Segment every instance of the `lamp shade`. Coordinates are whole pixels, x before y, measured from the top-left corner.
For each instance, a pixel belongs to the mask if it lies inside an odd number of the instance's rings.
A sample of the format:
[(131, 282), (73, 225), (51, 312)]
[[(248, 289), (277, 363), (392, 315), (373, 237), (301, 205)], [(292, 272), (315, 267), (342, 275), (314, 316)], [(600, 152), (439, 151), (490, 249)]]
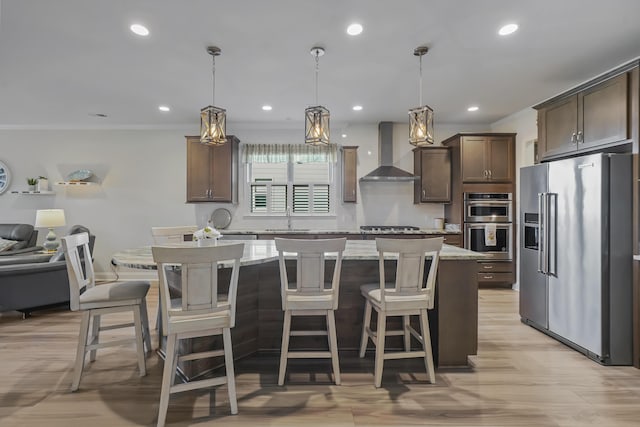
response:
[(62, 209), (47, 209), (43, 210), (37, 210), (35, 223), (35, 227), (49, 228), (58, 227), (64, 226), (66, 224), (64, 210)]

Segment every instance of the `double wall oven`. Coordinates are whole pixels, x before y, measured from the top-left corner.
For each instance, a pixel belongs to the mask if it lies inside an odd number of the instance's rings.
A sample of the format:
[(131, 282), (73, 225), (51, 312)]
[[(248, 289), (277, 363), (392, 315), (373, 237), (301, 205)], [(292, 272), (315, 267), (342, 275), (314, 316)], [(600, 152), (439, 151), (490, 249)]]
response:
[(484, 253), (490, 256), (492, 260), (509, 261), (513, 259), (512, 237), (513, 229), (513, 206), (512, 193), (464, 193), (464, 208), (465, 248), (478, 252)]

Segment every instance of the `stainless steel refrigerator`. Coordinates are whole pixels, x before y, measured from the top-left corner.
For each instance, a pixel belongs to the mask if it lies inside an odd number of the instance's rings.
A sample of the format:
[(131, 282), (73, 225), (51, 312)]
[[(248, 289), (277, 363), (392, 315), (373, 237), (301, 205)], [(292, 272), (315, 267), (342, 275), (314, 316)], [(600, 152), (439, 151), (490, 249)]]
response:
[(632, 365), (632, 175), (630, 155), (600, 153), (521, 168), (520, 173), (520, 294), (520, 313), (522, 321), (548, 334), (603, 364)]

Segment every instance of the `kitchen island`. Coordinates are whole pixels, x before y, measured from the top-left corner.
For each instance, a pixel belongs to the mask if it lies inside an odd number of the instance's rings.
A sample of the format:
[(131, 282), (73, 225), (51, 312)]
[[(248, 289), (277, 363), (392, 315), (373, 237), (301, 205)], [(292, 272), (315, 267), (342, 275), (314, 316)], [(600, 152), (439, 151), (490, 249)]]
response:
[[(436, 289), (435, 308), (429, 312), (430, 330), (436, 366), (465, 367), (469, 365), (468, 356), (477, 354), (477, 327), (478, 311), (477, 260), (485, 258), (481, 254), (445, 244), (441, 252)], [(238, 358), (261, 352), (280, 352), (283, 317), (281, 305), (279, 270), (274, 240), (246, 240), (239, 276), (236, 325), (232, 331), (234, 356)], [(373, 240), (349, 240), (344, 251), (339, 296), (339, 309), (335, 312), (337, 328), (339, 350), (356, 350), (359, 346), (365, 300), (361, 297), (359, 288), (362, 283), (376, 283), (378, 279), (378, 254)], [(113, 255), (112, 262), (115, 266), (156, 269), (152, 259), (150, 247), (121, 251)], [(290, 348), (324, 348), (327, 339), (303, 336), (291, 341)], [(300, 317), (293, 327), (299, 329), (315, 329), (325, 319)], [(185, 373), (189, 376), (206, 369), (206, 366), (184, 367)], [(401, 337), (388, 337), (388, 348), (401, 347)], [(220, 275), (226, 278), (230, 271), (230, 265), (221, 265)], [(203, 339), (193, 341), (192, 346), (203, 347), (209, 344)], [(396, 270), (390, 266), (384, 270), (391, 276)], [(230, 244), (234, 241), (220, 241), (218, 245)], [(388, 263), (393, 264), (393, 259), (389, 257)]]

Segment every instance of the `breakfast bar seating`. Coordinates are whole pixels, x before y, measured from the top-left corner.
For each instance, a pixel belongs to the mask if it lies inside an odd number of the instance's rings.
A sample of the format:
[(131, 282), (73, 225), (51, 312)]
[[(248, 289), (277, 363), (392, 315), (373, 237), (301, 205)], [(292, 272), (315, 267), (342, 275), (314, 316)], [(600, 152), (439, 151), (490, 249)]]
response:
[[(234, 362), (232, 350), (231, 328), (235, 327), (236, 300), (240, 260), (244, 247), (243, 243), (214, 247), (164, 247), (156, 246), (152, 247), (153, 259), (157, 262), (161, 296), (161, 307), (163, 330), (167, 337), (167, 341), (157, 426), (162, 427), (165, 423), (170, 394), (227, 383), (230, 405), (232, 414), (238, 414), (234, 374)], [(219, 377), (199, 379), (176, 385), (175, 380), (179, 361), (193, 361), (220, 356), (224, 356), (226, 375)], [(223, 335), (223, 350), (194, 351), (189, 354), (182, 354), (177, 343), (181, 340)], [(170, 298), (167, 271), (171, 271), (176, 265), (180, 265), (182, 298), (179, 305), (174, 305)], [(223, 261), (232, 261), (230, 278), (226, 284), (220, 283), (222, 292), (219, 296), (218, 263)]]
[[(469, 356), (477, 354), (478, 320), (478, 260), (485, 257), (481, 254), (445, 244), (440, 252), (434, 306), (428, 313), (435, 367), (466, 368), (470, 366)], [(282, 308), (281, 285), (277, 251), (273, 240), (243, 241), (245, 248), (240, 263), (241, 267), (238, 280), (237, 311), (236, 323), (233, 332), (233, 354), (236, 359), (252, 356), (279, 355), (281, 350), (284, 319)], [(363, 318), (364, 302), (359, 287), (364, 283), (373, 283), (379, 281), (379, 256), (373, 240), (347, 240), (342, 260), (338, 308), (335, 312), (338, 350), (357, 352), (360, 347)], [(149, 246), (117, 252), (112, 257), (112, 263), (117, 266), (141, 269), (156, 269)], [(301, 336), (290, 342), (290, 350), (326, 351), (327, 337)], [(187, 378), (199, 376), (221, 364), (217, 361), (209, 367), (189, 362), (182, 363), (181, 370)], [(233, 263), (223, 262), (218, 270), (219, 280), (228, 280)], [(317, 329), (324, 326), (324, 319), (305, 318), (306, 325), (311, 329)], [(391, 349), (403, 347), (402, 337), (389, 337), (387, 346)], [(385, 270), (391, 282), (395, 259), (385, 257)], [(205, 342), (185, 340), (184, 346), (205, 347)], [(173, 298), (180, 298), (180, 286), (169, 285)], [(177, 246), (195, 246), (194, 242), (184, 242)], [(217, 241), (217, 245), (234, 244), (230, 241)], [(336, 256), (328, 253), (327, 258), (330, 262)], [(330, 272), (325, 278), (327, 282), (332, 281)]]
[[(346, 245), (346, 238), (314, 240), (288, 239), (275, 238), (275, 246), (279, 253), (279, 261), (282, 303), (282, 308), (284, 312), (284, 320), (282, 336), (282, 346), (278, 379), (278, 385), (284, 385), (286, 369), (288, 358), (330, 358), (332, 362), (335, 382), (336, 386), (341, 383), (335, 318), (334, 313), (339, 303), (338, 298), (343, 252)], [(312, 335), (328, 336), (329, 352), (317, 351), (305, 351), (289, 352), (289, 336), (314, 336)], [(326, 331), (308, 330), (299, 330), (291, 331), (292, 316), (322, 316), (326, 318), (327, 326)], [(325, 253), (337, 253), (329, 286), (325, 285)], [(296, 256), (295, 269), (296, 279), (292, 288), (289, 278), (285, 257), (285, 252)]]
[[(443, 238), (425, 239), (383, 239), (377, 238), (376, 245), (379, 255), (380, 280), (376, 283), (361, 285), (361, 292), (365, 299), (365, 310), (359, 356), (364, 357), (369, 338), (375, 346), (375, 361), (374, 384), (378, 389), (381, 385), (384, 360), (417, 357), (422, 357), (431, 383), (435, 383), (435, 374), (427, 308), (433, 310), (439, 253), (442, 247)], [(404, 351), (385, 353), (385, 339), (386, 335), (401, 335), (404, 340)], [(389, 283), (386, 279), (384, 258), (387, 253), (397, 254), (396, 273), (393, 282)], [(399, 316), (403, 318), (400, 330), (390, 330), (386, 328), (387, 317)], [(410, 317), (414, 315), (418, 315), (421, 332), (420, 334), (410, 325)], [(372, 308), (377, 312), (377, 328), (374, 332), (370, 327)], [(422, 351), (411, 351), (411, 336), (421, 344)], [(427, 277), (424, 279), (425, 265), (425, 255), (429, 256)]]
[[(89, 233), (67, 235), (61, 239), (69, 278), (70, 310), (83, 312), (77, 347), (76, 360), (71, 390), (78, 391), (87, 353), (90, 353), (90, 361), (95, 361), (98, 349), (127, 343), (131, 341), (135, 342), (140, 376), (146, 376), (145, 347), (150, 350), (151, 346), (146, 301), (146, 296), (150, 286), (150, 282), (142, 281), (116, 282), (96, 286), (91, 252), (89, 246)], [(100, 331), (131, 327), (134, 326), (134, 339), (100, 342)], [(107, 326), (101, 326), (101, 316), (118, 312), (132, 311), (134, 322)]]

